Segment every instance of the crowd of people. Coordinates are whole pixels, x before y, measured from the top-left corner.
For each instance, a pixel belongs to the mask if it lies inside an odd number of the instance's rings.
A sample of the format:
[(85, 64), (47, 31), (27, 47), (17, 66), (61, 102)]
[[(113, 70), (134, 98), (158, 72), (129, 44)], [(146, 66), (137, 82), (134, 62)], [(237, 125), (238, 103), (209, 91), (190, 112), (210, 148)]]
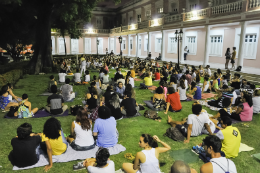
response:
[[(204, 70), (202, 66), (198, 68), (185, 64), (181, 70), (179, 64), (165, 63), (160, 67), (158, 61), (151, 60), (147, 61), (139, 58), (135, 61), (128, 58), (117, 58), (111, 54), (98, 59), (83, 56), (78, 63), (71, 60), (64, 60), (53, 63), (60, 68), (58, 83), (51, 74), (47, 89), (51, 94), (48, 98), (45, 110), (52, 115), (62, 115), (69, 107), (63, 102), (73, 100), (76, 95), (71, 84), (82, 85), (88, 83), (90, 86), (83, 102), (85, 106), (78, 108), (76, 118), (71, 124), (70, 135), (65, 138), (60, 122), (54, 116), (46, 121), (42, 133), (33, 133), (31, 124), (25, 123), (19, 126), (17, 130), (17, 137), (13, 138), (11, 142), (13, 149), (9, 156), (11, 163), (18, 167), (28, 167), (38, 162), (40, 147), (46, 154), (50, 164), (44, 167), (47, 172), (53, 165), (51, 155), (60, 155), (66, 152), (68, 145), (77, 151), (91, 150), (96, 146), (100, 147), (95, 158), (89, 158), (73, 166), (74, 170), (86, 168), (92, 173), (104, 172), (109, 173), (115, 172), (114, 162), (109, 159), (110, 155), (107, 148), (115, 146), (118, 142), (119, 133), (116, 127), (119, 120), (140, 115), (139, 111), (141, 107), (136, 100), (136, 92), (135, 79), (138, 75), (143, 81), (138, 89), (147, 89), (153, 86), (154, 81), (160, 81), (150, 101), (147, 105), (148, 108), (157, 111), (164, 111), (168, 116), (167, 124), (177, 129), (186, 139), (183, 143), (189, 143), (191, 138), (203, 134), (208, 134), (200, 146), (210, 159), (200, 169), (200, 173), (227, 172), (236, 172), (236, 166), (229, 158), (237, 157), (241, 140), (240, 130), (232, 126), (232, 119), (239, 121), (252, 121), (253, 113), (260, 113), (260, 90), (235, 73), (233, 77), (228, 69), (225, 75), (220, 69), (212, 74), (209, 65)], [(158, 137), (147, 134), (141, 134), (139, 145), (143, 150), (137, 153), (134, 164), (124, 163), (121, 168), (128, 173), (160, 173), (159, 154), (172, 149), (169, 145), (161, 141)], [(39, 108), (33, 109), (26, 93), (21, 98), (14, 95), (12, 85), (8, 84), (1, 88), (0, 106), (3, 112), (8, 111), (8, 116), (16, 116), (20, 118), (33, 117)], [(192, 101), (192, 113), (181, 121), (173, 120), (167, 112), (181, 112), (184, 108), (182, 102)], [(217, 114), (210, 117), (199, 101), (204, 93), (217, 93), (213, 100), (208, 100), (206, 104), (219, 109)], [(197, 172), (182, 161), (176, 161), (170, 169), (171, 173), (182, 172)], [(116, 74), (111, 74), (108, 69), (116, 69)], [(91, 72), (97, 72), (100, 74), (92, 76)], [(73, 80), (65, 77), (73, 75)], [(123, 67), (127, 69), (126, 72), (121, 71)], [(159, 142), (164, 147), (159, 147)], [(216, 128), (218, 131), (215, 135)]]

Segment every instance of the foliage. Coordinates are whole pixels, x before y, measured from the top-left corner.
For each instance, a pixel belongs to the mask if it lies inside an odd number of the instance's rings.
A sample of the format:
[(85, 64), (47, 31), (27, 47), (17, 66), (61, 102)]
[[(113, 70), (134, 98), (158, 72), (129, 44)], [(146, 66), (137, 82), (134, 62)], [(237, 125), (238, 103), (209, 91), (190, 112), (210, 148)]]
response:
[(8, 63), (4, 65), (0, 65), (0, 74), (2, 74), (15, 69), (22, 69), (26, 68), (27, 65), (28, 67), (29, 61), (24, 61), (22, 62), (16, 62)]
[(7, 84), (7, 83), (11, 83), (13, 84), (17, 82), (23, 75), (23, 70), (21, 69), (15, 69), (17, 70), (13, 70), (1, 75), (0, 76), (0, 87), (1, 87)]

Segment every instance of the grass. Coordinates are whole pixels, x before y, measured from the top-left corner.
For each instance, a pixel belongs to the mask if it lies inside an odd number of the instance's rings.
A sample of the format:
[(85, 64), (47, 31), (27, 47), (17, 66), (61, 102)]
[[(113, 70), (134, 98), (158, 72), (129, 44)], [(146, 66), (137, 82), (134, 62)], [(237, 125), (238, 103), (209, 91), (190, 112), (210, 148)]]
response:
[[(180, 142), (176, 142), (163, 135), (170, 126), (166, 122), (167, 116), (162, 111), (158, 113), (162, 118), (162, 122), (157, 122), (143, 117), (143, 116), (128, 119), (124, 119), (117, 122), (117, 128), (119, 132), (119, 143), (126, 147), (126, 151), (110, 157), (115, 163), (116, 170), (121, 168), (122, 163), (130, 161), (124, 158), (124, 153), (132, 153), (135, 155), (138, 151), (142, 151), (138, 144), (140, 135), (143, 133), (148, 133), (152, 135), (156, 135), (163, 141), (171, 146), (172, 150), (187, 149), (200, 143), (205, 136), (205, 135), (197, 137), (191, 139), (189, 144), (184, 144)], [(11, 139), (16, 136), (16, 130), (19, 125), (25, 122), (31, 123), (33, 127), (33, 132), (42, 132), (44, 123), (49, 118), (15, 119), (3, 119), (4, 113), (0, 113), (1, 120), (0, 123), (0, 167), (0, 172), (12, 172), (12, 166), (8, 159), (8, 153), (12, 150)], [(251, 155), (260, 151), (260, 147), (258, 138), (260, 129), (260, 120), (259, 115), (254, 115), (253, 121), (249, 123), (249, 128), (245, 127), (240, 124), (234, 125), (240, 130), (242, 138), (242, 142), (256, 149), (252, 151), (240, 153), (238, 157), (232, 160), (235, 162), (237, 169), (239, 173), (257, 173), (260, 169), (260, 165), (258, 161), (251, 157)], [(40, 108), (46, 106), (47, 96), (37, 96), (44, 91), (47, 86), (50, 74), (47, 75), (27, 75), (16, 84), (14, 90), (15, 95), (20, 96), (24, 93), (28, 93), (33, 108), (36, 107)], [(180, 120), (192, 113), (191, 110), (191, 106), (192, 102), (182, 102), (183, 110), (177, 113), (173, 113), (169, 112), (169, 115), (176, 120)], [(49, 172), (72, 172), (72, 165), (78, 161), (73, 161), (66, 163), (55, 163)], [(74, 91), (77, 91), (79, 94), (73, 103), (65, 103), (70, 107), (71, 105), (80, 104), (87, 90), (88, 85), (82, 85), (80, 86), (74, 86)], [(166, 163), (161, 169), (165, 173), (169, 172), (170, 167), (174, 161), (169, 155), (169, 151), (165, 153), (161, 154), (159, 160)], [(143, 100), (149, 100), (153, 94), (148, 90), (144, 90), (136, 89), (136, 99), (138, 103), (144, 103)], [(58, 118), (60, 121), (63, 129), (66, 134), (70, 134), (70, 128), (71, 122), (76, 118), (73, 116), (67, 116)], [(199, 162), (188, 164), (199, 172), (199, 169), (203, 163), (202, 161), (197, 161)], [(16, 172), (32, 172), (34, 173), (43, 172), (43, 167)], [(216, 114), (216, 112), (204, 107), (210, 114)], [(158, 86), (158, 82), (154, 82), (154, 85)], [(53, 75), (58, 79), (57, 73)], [(140, 82), (135, 82), (138, 87)], [(110, 75), (114, 73), (112, 69)], [(84, 169), (80, 172), (86, 172)], [(93, 75), (98, 73), (90, 73)], [(141, 111), (142, 116), (144, 111)]]

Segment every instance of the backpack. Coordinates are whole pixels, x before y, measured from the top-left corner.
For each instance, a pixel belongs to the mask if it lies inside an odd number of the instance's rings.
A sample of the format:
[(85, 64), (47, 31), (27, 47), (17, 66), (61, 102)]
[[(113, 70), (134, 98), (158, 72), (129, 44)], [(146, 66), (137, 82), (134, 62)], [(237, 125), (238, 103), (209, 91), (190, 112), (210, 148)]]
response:
[(185, 139), (185, 138), (182, 134), (177, 128), (172, 127), (167, 129), (165, 134), (163, 135), (166, 136), (176, 141), (184, 141)]
[(71, 115), (72, 115), (76, 116), (79, 108), (83, 106), (81, 105), (74, 105), (70, 107)]
[(147, 109), (144, 113), (144, 117), (151, 119), (154, 119), (152, 120), (157, 119), (161, 119), (161, 117), (159, 117), (156, 111), (148, 110)]
[(241, 71), (242, 67), (240, 66), (239, 65), (235, 71)]

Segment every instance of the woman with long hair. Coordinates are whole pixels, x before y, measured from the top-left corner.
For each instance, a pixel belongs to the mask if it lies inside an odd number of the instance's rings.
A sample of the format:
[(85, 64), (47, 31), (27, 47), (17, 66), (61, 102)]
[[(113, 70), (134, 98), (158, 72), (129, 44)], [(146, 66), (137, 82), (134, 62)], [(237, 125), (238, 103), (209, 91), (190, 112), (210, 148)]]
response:
[(225, 69), (228, 69), (228, 64), (231, 58), (230, 48), (227, 48), (225, 55), (226, 56)]
[(191, 85), (189, 94), (187, 94), (187, 97), (189, 97), (193, 99), (197, 99), (197, 100), (201, 99), (201, 89), (198, 85), (197, 87), (195, 82), (192, 82)]
[(214, 73), (214, 75), (212, 77), (213, 81), (211, 85), (210, 84), (211, 91), (215, 92), (219, 89), (218, 82), (218, 77), (216, 73)]
[[(142, 173), (140, 172), (149, 173), (160, 173), (159, 161), (159, 157), (160, 153), (163, 153), (168, 151), (172, 148), (169, 145), (161, 141), (155, 134), (152, 138), (152, 136), (148, 134), (142, 134), (140, 137), (139, 146), (144, 149), (136, 154), (136, 158), (135, 159), (134, 164), (128, 163), (123, 163), (122, 167), (125, 172), (128, 173)], [(162, 144), (164, 146), (162, 147), (158, 147), (158, 142)]]
[(111, 98), (106, 105), (110, 110), (111, 111), (111, 115), (117, 120), (118, 120), (122, 119), (122, 115), (123, 116), (121, 112), (120, 105), (120, 99), (118, 95), (119, 94), (113, 93)]
[(148, 102), (146, 103), (147, 107), (148, 107), (153, 110), (160, 110), (165, 109), (166, 101), (165, 94), (164, 96), (164, 91), (162, 87), (158, 87), (157, 89), (156, 87), (155, 94), (153, 96), (152, 103), (150, 102)]
[(136, 94), (136, 93), (133, 87), (131, 86), (133, 85), (127, 84), (125, 88), (125, 92), (123, 93), (130, 92), (131, 92), (131, 98), (134, 98), (135, 100)]
[(186, 87), (184, 81), (185, 80), (180, 80), (180, 86), (176, 89), (178, 89), (178, 92), (180, 96), (180, 101), (186, 101), (187, 100), (186, 93)]
[(18, 106), (18, 103), (12, 102), (9, 100), (9, 92), (11, 89), (7, 86), (9, 85), (4, 85), (1, 89), (0, 104), (0, 105), (2, 112), (6, 112), (4, 111), (10, 110), (8, 109), (12, 106), (14, 107)]
[(73, 149), (77, 151), (84, 151), (92, 149), (96, 146), (95, 145), (94, 139), (92, 135), (92, 122), (88, 117), (87, 109), (82, 107), (81, 106), (78, 110), (76, 117), (76, 120), (72, 122), (71, 129), (71, 134), (67, 139)]

